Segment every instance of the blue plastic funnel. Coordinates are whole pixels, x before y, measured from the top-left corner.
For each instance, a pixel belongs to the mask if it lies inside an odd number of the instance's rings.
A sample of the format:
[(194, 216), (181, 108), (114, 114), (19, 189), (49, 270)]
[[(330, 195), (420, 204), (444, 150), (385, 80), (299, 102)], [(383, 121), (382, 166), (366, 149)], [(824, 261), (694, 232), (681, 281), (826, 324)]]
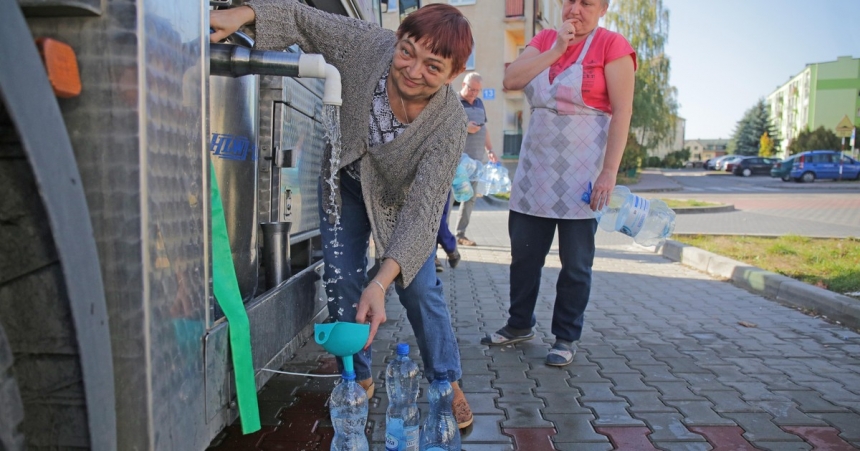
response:
[(345, 371), (354, 371), (353, 362), (353, 355), (362, 350), (369, 336), (370, 328), (370, 324), (362, 324), (347, 322), (333, 322), (335, 323), (316, 324), (314, 333), (315, 341), (319, 344), (328, 352), (334, 355), (342, 358)]

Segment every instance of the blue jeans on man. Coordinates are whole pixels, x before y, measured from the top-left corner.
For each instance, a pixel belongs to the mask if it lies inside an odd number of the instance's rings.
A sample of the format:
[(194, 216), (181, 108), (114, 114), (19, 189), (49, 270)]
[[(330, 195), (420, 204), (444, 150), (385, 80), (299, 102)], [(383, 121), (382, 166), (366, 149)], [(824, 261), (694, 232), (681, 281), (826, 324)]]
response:
[[(323, 276), (329, 313), (333, 320), (354, 322), (361, 293), (368, 283), (367, 271), (368, 263), (367, 254), (371, 229), (360, 183), (345, 172), (340, 171), (341, 216), (339, 229), (335, 230), (333, 225), (328, 222), (322, 207), (324, 200), (320, 194), (320, 230), (323, 246), (325, 269)], [(435, 371), (447, 371), (452, 382), (461, 378), (460, 356), (441, 282), (435, 274), (435, 247), (427, 250), (427, 259), (409, 286), (405, 287), (395, 283), (395, 289), (405, 309), (419, 348), (424, 367), (425, 377), (432, 378)], [(369, 347), (354, 356), (354, 364), (357, 380), (364, 380), (372, 377), (371, 364), (371, 351)], [(331, 245), (336, 240), (340, 245), (336, 248)], [(338, 366), (342, 371), (342, 362), (338, 358)]]

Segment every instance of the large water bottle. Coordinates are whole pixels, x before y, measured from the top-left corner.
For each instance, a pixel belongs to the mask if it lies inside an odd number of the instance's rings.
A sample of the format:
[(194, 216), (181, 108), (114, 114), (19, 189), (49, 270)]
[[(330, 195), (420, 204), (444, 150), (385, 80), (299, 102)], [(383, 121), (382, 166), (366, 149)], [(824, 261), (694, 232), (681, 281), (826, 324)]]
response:
[[(608, 204), (594, 213), (600, 227), (607, 231), (618, 231), (633, 238), (636, 243), (645, 246), (652, 246), (660, 244), (673, 233), (675, 225), (675, 212), (668, 207), (666, 203), (658, 199), (649, 200), (631, 193), (626, 186), (616, 186), (611, 193)], [(591, 184), (582, 198), (583, 202), (590, 202)]]
[(452, 184), (453, 197), (458, 202), (465, 202), (472, 198), (474, 191), (470, 180), (475, 176), (479, 166), (477, 162), (469, 157), (465, 154), (461, 154), (460, 164), (458, 164)]
[(492, 165), (489, 163), (480, 167), (476, 174), (476, 178), (475, 191), (476, 195), (485, 196), (491, 194), (493, 171)]
[(448, 380), (447, 372), (437, 372), (428, 390), (428, 398), (430, 406), (429, 413), (421, 429), (420, 451), (461, 451), (461, 439), (460, 432), (452, 411), (453, 393), (453, 388)]
[(499, 190), (500, 193), (509, 193), (511, 190), (512, 183), (507, 169), (499, 163), (499, 168), (501, 175), (501, 180)]
[(365, 428), (368, 411), (368, 405), (366, 392), (355, 380), (355, 373), (351, 371), (344, 371), (341, 383), (336, 386), (332, 392), (329, 405), (331, 417), (335, 433), (330, 447), (330, 451), (369, 451), (369, 446), (365, 432)]
[(389, 403), (386, 413), (386, 422), (385, 451), (419, 451), (419, 429), (420, 411), (417, 404), (419, 389), (419, 367), (408, 357), (409, 351), (409, 345), (401, 342), (397, 347), (396, 358), (390, 362), (386, 369), (385, 377)]

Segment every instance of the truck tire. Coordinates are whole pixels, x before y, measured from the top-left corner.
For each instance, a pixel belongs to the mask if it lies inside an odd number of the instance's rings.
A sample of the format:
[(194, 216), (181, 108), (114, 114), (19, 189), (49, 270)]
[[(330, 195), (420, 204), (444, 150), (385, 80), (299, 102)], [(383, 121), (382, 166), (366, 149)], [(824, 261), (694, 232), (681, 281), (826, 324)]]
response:
[[(64, 278), (43, 202), (17, 132), (4, 105), (0, 102), (0, 190), (3, 194), (0, 198), (0, 331), (4, 332), (0, 345), (0, 451), (29, 448), (48, 449), (90, 449), (87, 408), (76, 335)], [(12, 402), (7, 410), (7, 395)]]
[(2, 325), (0, 325), (0, 450), (7, 451), (19, 451), (24, 449), (24, 435), (19, 431), (24, 417), (23, 407), (17, 383), (12, 372), (13, 359), (11, 349), (8, 344)]

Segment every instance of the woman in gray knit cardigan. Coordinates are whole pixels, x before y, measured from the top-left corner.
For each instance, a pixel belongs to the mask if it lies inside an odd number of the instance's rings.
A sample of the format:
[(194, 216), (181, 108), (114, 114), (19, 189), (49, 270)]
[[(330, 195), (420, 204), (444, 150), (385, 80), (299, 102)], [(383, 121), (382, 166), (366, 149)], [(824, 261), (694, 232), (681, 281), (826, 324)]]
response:
[[(341, 119), (343, 151), (338, 167), (331, 167), (328, 156), (324, 159), (323, 180), (335, 173), (339, 180), (333, 194), (326, 182), (320, 185), (320, 212), (330, 316), (340, 321), (370, 322), (371, 330), (366, 349), (354, 357), (356, 377), (372, 397), (373, 391), (370, 344), (385, 317), (384, 299), (388, 288), (393, 283), (415, 334), (428, 380), (437, 371), (448, 371), (449, 380), (456, 381), (461, 377), (460, 355), (434, 262), (437, 229), (466, 137), (466, 117), (454, 90), (449, 85), (464, 69), (473, 44), (469, 23), (456, 8), (443, 4), (429, 4), (406, 17), (396, 33), (360, 20), (329, 14), (290, 0), (254, 0), (238, 8), (210, 12), (211, 40), (219, 41), (244, 25), (255, 23), (257, 48), (282, 49), (296, 43), (305, 52), (321, 54), (340, 71), (343, 83)], [(455, 381), (454, 412), (461, 429), (472, 423), (472, 413), (460, 388)], [(366, 276), (368, 242), (371, 232), (382, 264), (370, 281)], [(332, 211), (342, 212), (337, 231)], [(328, 204), (332, 193), (338, 209)]]

